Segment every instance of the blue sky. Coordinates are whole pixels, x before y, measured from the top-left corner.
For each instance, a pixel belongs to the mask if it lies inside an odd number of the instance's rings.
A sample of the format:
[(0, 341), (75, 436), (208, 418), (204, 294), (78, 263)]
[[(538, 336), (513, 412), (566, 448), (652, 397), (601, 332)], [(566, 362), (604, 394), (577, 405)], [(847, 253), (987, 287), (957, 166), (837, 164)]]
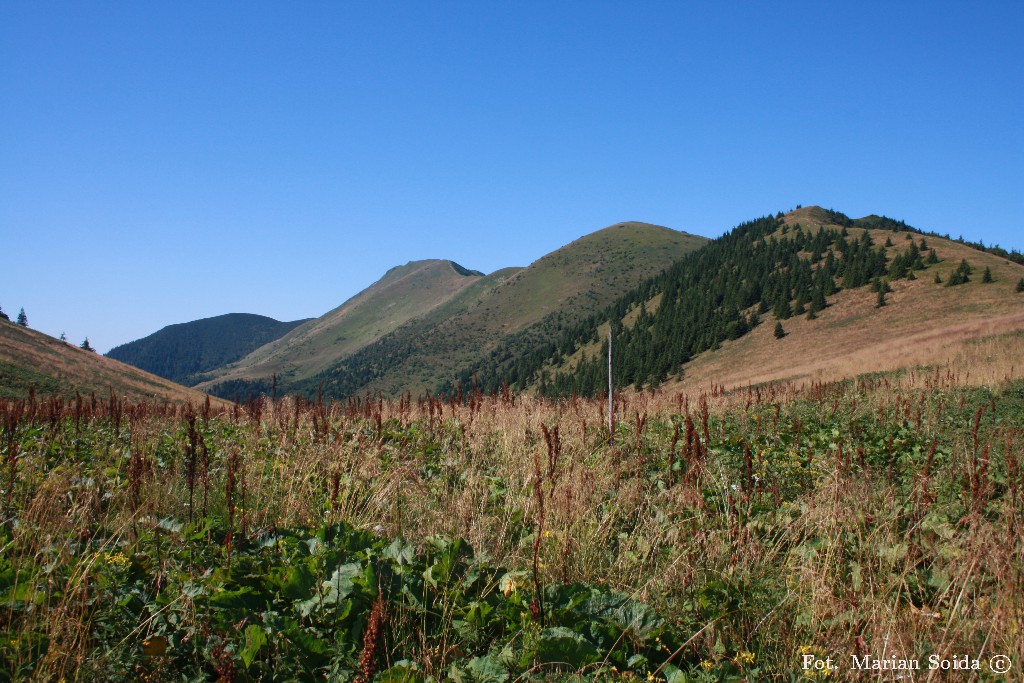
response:
[(405, 2), (360, 3), (26, 2), (0, 4), (0, 306), (11, 315), (24, 305), (31, 327), (78, 342), (86, 336), (102, 351), (174, 323), (230, 312), (254, 312), (286, 320), (320, 315), (373, 282), (394, 265), (421, 258), (448, 258), (484, 272), (524, 264), (586, 233), (622, 220), (642, 220), (712, 237), (747, 219), (804, 204), (822, 204), (855, 217), (878, 212), (927, 229), (1024, 250), (1024, 40), (1024, 5), (1018, 2), (787, 3)]

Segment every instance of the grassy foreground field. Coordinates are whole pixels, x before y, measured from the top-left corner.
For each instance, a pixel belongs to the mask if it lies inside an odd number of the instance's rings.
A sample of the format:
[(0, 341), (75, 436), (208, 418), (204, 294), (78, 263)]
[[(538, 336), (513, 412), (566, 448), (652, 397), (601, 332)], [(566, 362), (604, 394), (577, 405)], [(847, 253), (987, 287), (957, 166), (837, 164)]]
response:
[[(1024, 655), (1024, 473), (1024, 382), (989, 388), (964, 385), (952, 370), (933, 368), (828, 384), (780, 385), (712, 395), (632, 394), (618, 400), (614, 445), (609, 445), (604, 402), (473, 395), (461, 402), (364, 400), (326, 406), (293, 401), (253, 402), (218, 415), (204, 407), (120, 403), (0, 402), (0, 680), (205, 681), (293, 680), (416, 681), (650, 680), (691, 681), (896, 680), (893, 672), (850, 672), (851, 655), (920, 659), (912, 680), (1018, 680)], [(926, 670), (930, 654), (955, 662), (978, 658), (978, 670)], [(1013, 658), (1009, 675), (991, 673), (988, 659), (998, 653)], [(833, 660), (831, 669), (802, 670), (804, 655)]]

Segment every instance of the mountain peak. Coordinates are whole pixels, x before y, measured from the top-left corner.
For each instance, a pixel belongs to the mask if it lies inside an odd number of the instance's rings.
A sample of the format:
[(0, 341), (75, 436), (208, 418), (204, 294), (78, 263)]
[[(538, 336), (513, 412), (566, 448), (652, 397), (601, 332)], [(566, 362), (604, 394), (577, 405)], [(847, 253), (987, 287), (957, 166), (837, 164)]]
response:
[(799, 206), (795, 209), (784, 214), (781, 219), (788, 225), (798, 223), (805, 227), (818, 228), (827, 225), (845, 226), (851, 223), (850, 218), (843, 213), (815, 205), (809, 206)]
[(448, 263), (455, 272), (465, 277), (475, 276), (480, 277), (485, 275), (482, 271), (467, 269), (453, 261), (448, 261)]
[(275, 373), (284, 380), (306, 379), (358, 349), (379, 339), (410, 320), (421, 316), (448, 301), (465, 288), (481, 280), (485, 276), (481, 272), (468, 269), (452, 261), (443, 259), (423, 259), (390, 268), (381, 278), (334, 309), (298, 327), (271, 343), (259, 348), (232, 364), (223, 366), (205, 378), (199, 386), (209, 387), (223, 383), (264, 380)]
[(534, 265), (547, 262), (577, 263), (584, 267), (596, 266), (614, 254), (619, 253), (644, 260), (662, 261), (666, 259), (670, 262), (683, 253), (697, 248), (707, 242), (706, 238), (658, 225), (637, 221), (622, 221), (587, 234), (539, 259)]
[(415, 274), (435, 276), (450, 274), (450, 270), (463, 277), (484, 276), (482, 272), (466, 268), (453, 261), (444, 259), (422, 259), (410, 261), (402, 265), (395, 266), (386, 271), (384, 275), (373, 286), (383, 283), (392, 282), (402, 278), (411, 276)]

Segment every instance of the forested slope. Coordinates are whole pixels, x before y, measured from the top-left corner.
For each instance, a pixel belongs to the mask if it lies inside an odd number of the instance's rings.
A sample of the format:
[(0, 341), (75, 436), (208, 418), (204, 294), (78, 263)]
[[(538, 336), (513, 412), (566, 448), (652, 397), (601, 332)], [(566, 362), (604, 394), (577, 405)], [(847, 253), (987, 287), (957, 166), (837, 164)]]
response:
[[(549, 343), (537, 345), (520, 356), (497, 363), (479, 363), (465, 368), (459, 378), (465, 390), (475, 381), (484, 391), (494, 391), (506, 383), (518, 389), (534, 387), (545, 395), (593, 395), (607, 388), (607, 332), (611, 329), (615, 353), (614, 376), (616, 386), (653, 387), (682, 374), (685, 365), (694, 358), (743, 337), (764, 322), (771, 324), (776, 339), (786, 337), (786, 322), (797, 315), (814, 322), (842, 291), (864, 290), (876, 309), (889, 304), (894, 283), (929, 277), (932, 289), (914, 288), (915, 295), (923, 301), (939, 297), (935, 290), (970, 284), (992, 284), (1001, 306), (989, 308), (993, 316), (1012, 303), (1018, 277), (1024, 273), (1010, 253), (979, 249), (956, 263), (940, 257), (928, 241), (957, 245), (946, 239), (920, 233), (898, 221), (876, 216), (853, 220), (838, 212), (810, 206), (803, 210), (751, 220), (685, 257), (663, 273), (648, 280), (604, 310), (581, 321)], [(976, 297), (979, 290), (964, 287), (965, 296)], [(992, 303), (987, 296), (976, 299), (982, 307)], [(973, 251), (958, 244), (956, 254)], [(994, 267), (999, 273), (998, 283), (991, 274)], [(885, 325), (880, 326), (877, 334), (885, 334)], [(871, 325), (866, 318), (858, 324)]]

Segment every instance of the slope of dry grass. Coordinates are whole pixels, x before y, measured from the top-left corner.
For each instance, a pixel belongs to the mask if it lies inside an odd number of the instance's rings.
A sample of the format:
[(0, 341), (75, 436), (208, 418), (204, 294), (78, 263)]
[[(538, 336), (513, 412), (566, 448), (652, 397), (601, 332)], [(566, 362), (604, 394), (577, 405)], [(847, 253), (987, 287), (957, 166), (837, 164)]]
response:
[(117, 396), (136, 401), (142, 400), (202, 403), (206, 394), (182, 386), (128, 365), (73, 346), (31, 329), (0, 320), (0, 397), (11, 399), (28, 397), (31, 388), (39, 395), (54, 395), (73, 398), (77, 390), (84, 395), (93, 393), (105, 399), (111, 389)]
[[(686, 365), (683, 380), (670, 384), (668, 388), (687, 389), (718, 383), (730, 388), (781, 380), (828, 381), (874, 372), (955, 363), (957, 367), (969, 368), (971, 382), (990, 383), (1024, 374), (1024, 295), (1014, 290), (1024, 271), (1023, 266), (942, 238), (925, 237), (928, 246), (935, 249), (941, 261), (916, 274), (919, 279), (895, 281), (885, 307), (876, 307), (877, 295), (866, 288), (839, 292), (815, 321), (798, 316), (783, 322), (787, 336), (778, 341), (773, 335), (774, 319), (770, 314), (763, 317), (763, 324), (741, 339), (725, 342), (720, 349), (706, 352)], [(949, 288), (933, 281), (937, 271), (945, 282), (963, 258), (975, 268), (971, 283)], [(895, 245), (889, 253), (908, 248), (905, 235), (871, 230), (877, 245), (891, 237)], [(985, 267), (991, 268), (995, 282), (986, 284), (981, 281)], [(854, 237), (862, 231), (854, 227), (850, 232)], [(808, 225), (806, 215), (800, 225)]]

